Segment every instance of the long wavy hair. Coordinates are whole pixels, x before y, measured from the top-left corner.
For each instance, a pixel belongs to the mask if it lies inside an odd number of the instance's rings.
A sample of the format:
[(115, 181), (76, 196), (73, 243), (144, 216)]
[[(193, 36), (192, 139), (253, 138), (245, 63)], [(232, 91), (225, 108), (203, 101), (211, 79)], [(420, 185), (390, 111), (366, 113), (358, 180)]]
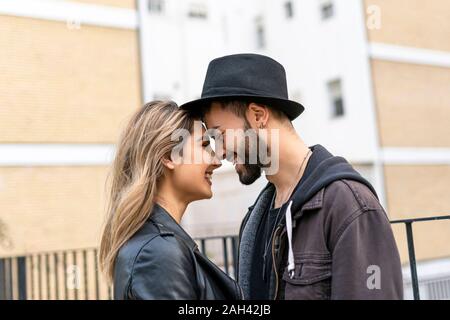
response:
[(113, 281), (115, 260), (121, 247), (141, 228), (150, 215), (154, 204), (154, 200), (157, 190), (157, 185), (164, 173), (162, 159), (170, 157), (171, 150), (180, 142), (171, 140), (172, 133), (178, 129), (185, 129), (192, 133), (194, 121), (185, 111), (179, 109), (173, 101), (154, 101), (146, 104), (134, 114), (122, 134), (118, 143), (115, 157), (109, 179), (109, 196), (107, 210), (107, 217), (101, 241), (99, 253), (100, 267), (107, 277), (109, 281)]

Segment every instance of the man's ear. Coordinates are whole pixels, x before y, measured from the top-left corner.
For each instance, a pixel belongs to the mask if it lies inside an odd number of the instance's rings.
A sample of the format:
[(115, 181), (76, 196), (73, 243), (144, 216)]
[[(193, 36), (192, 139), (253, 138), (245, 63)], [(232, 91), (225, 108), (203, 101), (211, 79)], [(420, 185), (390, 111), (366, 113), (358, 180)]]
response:
[(170, 170), (174, 170), (175, 168), (175, 163), (169, 158), (163, 158), (162, 161), (163, 165), (168, 169)]
[(253, 128), (264, 128), (267, 124), (269, 117), (269, 110), (267, 106), (255, 103), (250, 103), (247, 110), (247, 118), (249, 122)]

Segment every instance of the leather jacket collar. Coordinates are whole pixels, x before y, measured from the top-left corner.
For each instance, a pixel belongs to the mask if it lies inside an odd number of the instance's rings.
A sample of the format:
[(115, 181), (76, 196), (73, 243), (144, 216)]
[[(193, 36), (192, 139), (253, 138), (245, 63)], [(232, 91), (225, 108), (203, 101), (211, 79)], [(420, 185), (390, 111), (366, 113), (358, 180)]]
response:
[(149, 221), (153, 222), (159, 229), (161, 234), (172, 234), (179, 238), (181, 238), (190, 249), (194, 250), (198, 247), (194, 240), (190, 237), (182, 227), (175, 220), (166, 209), (164, 209), (160, 204), (155, 203), (151, 216), (150, 215)]

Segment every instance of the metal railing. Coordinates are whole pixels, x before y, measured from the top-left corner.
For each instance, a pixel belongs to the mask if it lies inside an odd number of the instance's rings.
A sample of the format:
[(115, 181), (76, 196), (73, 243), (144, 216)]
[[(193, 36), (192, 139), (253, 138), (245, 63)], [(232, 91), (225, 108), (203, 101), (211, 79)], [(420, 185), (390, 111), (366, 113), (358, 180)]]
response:
[(34, 300), (49, 299), (55, 300), (64, 299), (62, 300), (71, 299), (77, 300), (82, 299), (98, 299), (103, 298), (108, 299), (112, 298), (111, 290), (105, 284), (101, 293), (102, 284), (101, 275), (98, 267), (97, 252), (97, 248), (87, 249), (73, 250), (50, 252), (37, 253), (24, 256), (0, 258), (0, 299), (10, 300), (15, 299), (23, 300), (28, 299)]
[(216, 240), (221, 241), (217, 244), (221, 247), (222, 260), (219, 264), (227, 274), (235, 279), (237, 278), (237, 263), (238, 259), (237, 255), (238, 249), (238, 236), (234, 235), (228, 236), (214, 236), (197, 238), (193, 239), (199, 243), (199, 248), (202, 253), (208, 256), (207, 248), (206, 243)]
[[(106, 282), (99, 271), (97, 259), (97, 248), (39, 253), (23, 256), (0, 258), (0, 300), (8, 300), (17, 299), (21, 300), (32, 299), (72, 299), (76, 300), (83, 299), (112, 299), (112, 289)], [(208, 256), (230, 276), (236, 279), (236, 271), (238, 236), (218, 236), (195, 238), (201, 252)], [(436, 217), (417, 218), (391, 221), (391, 224), (405, 224), (413, 293), (415, 301), (420, 299), (419, 285), (412, 224), (427, 221), (450, 220), (450, 216), (434, 216)]]
[[(98, 248), (83, 249), (37, 253), (24, 256), (6, 257), (0, 259), (0, 300), (36, 300), (46, 299), (57, 300), (112, 299), (113, 295), (112, 287), (108, 285), (106, 280), (99, 270), (97, 256)], [(210, 236), (212, 237), (195, 238), (201, 252), (211, 257), (230, 276), (236, 278), (237, 248), (237, 236)]]
[(430, 217), (407, 219), (397, 220), (391, 221), (391, 224), (401, 224), (401, 223), (405, 224), (407, 240), (409, 260), (411, 275), (412, 284), (414, 300), (420, 300), (419, 283), (417, 272), (417, 268), (415, 252), (412, 223), (431, 221), (446, 220), (450, 220), (450, 216), (433, 216), (435, 217)]

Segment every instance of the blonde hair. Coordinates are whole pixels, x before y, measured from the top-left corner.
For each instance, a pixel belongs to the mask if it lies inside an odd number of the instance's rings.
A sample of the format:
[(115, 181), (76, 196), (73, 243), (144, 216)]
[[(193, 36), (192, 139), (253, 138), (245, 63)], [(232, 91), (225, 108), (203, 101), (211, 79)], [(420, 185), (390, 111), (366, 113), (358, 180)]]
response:
[(192, 131), (194, 120), (184, 111), (179, 109), (174, 102), (153, 101), (144, 105), (141, 109), (134, 114), (123, 133), (118, 144), (110, 178), (109, 197), (106, 222), (101, 241), (99, 255), (100, 265), (108, 280), (112, 281), (114, 274), (114, 268), (115, 260), (121, 247), (140, 229), (151, 214), (158, 181), (164, 173), (162, 159), (169, 158), (171, 151), (180, 141), (172, 141), (171, 136), (176, 129), (184, 129)]

